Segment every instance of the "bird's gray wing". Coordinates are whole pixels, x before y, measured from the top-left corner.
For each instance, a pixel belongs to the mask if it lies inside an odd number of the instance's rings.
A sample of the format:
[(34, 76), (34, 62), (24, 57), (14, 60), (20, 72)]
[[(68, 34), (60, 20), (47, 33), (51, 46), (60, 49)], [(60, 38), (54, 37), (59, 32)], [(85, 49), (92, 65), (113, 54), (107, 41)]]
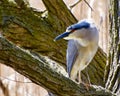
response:
[(78, 55), (78, 50), (76, 44), (77, 43), (73, 40), (69, 40), (68, 42), (67, 53), (67, 57), (66, 55), (67, 61), (67, 71), (70, 77), (71, 70), (73, 66), (73, 65), (75, 62)]

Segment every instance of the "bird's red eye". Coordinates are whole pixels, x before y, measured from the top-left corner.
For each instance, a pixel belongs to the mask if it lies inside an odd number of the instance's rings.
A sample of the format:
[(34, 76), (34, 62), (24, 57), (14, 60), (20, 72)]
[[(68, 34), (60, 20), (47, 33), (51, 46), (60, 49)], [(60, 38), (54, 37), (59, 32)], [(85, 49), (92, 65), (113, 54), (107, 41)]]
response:
[(74, 32), (76, 30), (71, 30), (71, 32)]

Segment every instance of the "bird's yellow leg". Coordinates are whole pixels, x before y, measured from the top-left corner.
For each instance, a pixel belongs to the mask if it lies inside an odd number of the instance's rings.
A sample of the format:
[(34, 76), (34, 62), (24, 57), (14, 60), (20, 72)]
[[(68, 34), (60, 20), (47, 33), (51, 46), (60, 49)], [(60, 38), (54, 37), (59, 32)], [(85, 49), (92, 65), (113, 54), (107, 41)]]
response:
[(78, 76), (78, 82), (79, 84), (82, 83), (81, 75), (81, 71), (79, 69)]
[(77, 83), (76, 80), (77, 75), (77, 71), (76, 70), (72, 70), (70, 76), (70, 77), (73, 81)]
[(89, 90), (89, 87), (90, 85), (83, 82), (82, 82), (81, 75), (81, 71), (79, 69), (78, 78), (78, 84), (82, 83), (84, 85), (87, 90)]

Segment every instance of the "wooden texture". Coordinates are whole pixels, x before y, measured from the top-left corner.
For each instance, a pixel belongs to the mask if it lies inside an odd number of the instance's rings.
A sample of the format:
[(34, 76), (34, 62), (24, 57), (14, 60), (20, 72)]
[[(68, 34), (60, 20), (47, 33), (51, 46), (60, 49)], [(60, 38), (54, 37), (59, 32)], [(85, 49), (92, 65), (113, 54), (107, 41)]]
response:
[[(64, 70), (60, 65), (66, 68), (65, 62), (66, 46), (66, 41), (62, 40), (54, 43), (53, 39), (60, 33), (65, 31), (66, 27), (78, 21), (75, 18), (67, 8), (63, 2), (62, 0), (43, 0), (43, 4), (44, 3), (46, 7), (46, 11), (42, 12), (37, 12), (36, 10), (29, 8), (25, 7), (21, 9), (21, 8), (16, 7), (18, 6), (14, 4), (7, 1), (1, 0), (0, 7), (0, 27), (1, 33), (5, 38), (1, 37), (0, 41), (1, 43), (0, 62), (11, 67), (18, 72), (27, 77), (34, 82), (44, 87), (54, 93), (61, 96), (68, 96), (75, 94), (74, 96), (79, 96), (81, 93), (81, 96), (86, 93), (86, 95), (84, 96), (90, 96), (91, 93), (93, 95), (92, 96), (96, 95), (98, 91), (95, 91), (94, 88), (87, 92), (82, 86), (82, 88), (67, 78), (66, 79), (63, 75), (57, 74), (60, 73), (56, 70)], [(82, 78), (85, 82), (88, 82), (88, 77), (86, 74), (86, 72), (89, 76), (91, 85), (92, 84), (104, 86), (103, 78), (105, 65), (106, 61), (106, 56), (104, 52), (99, 48), (99, 49), (95, 57), (89, 66), (83, 71)], [(51, 68), (48, 61), (48, 63), (44, 62), (47, 60), (40, 61), (42, 60), (41, 56), (46, 56), (51, 59), (49, 60), (52, 61), (53, 60), (60, 64), (59, 67), (53, 68), (53, 70), (49, 69), (50, 68)], [(112, 93), (107, 93), (103, 91), (99, 91), (102, 92), (98, 94), (110, 94)], [(12, 42), (13, 43), (8, 43), (6, 39)], [(25, 52), (25, 50), (29, 50), (31, 52)], [(18, 46), (20, 47), (15, 47)], [(56, 67), (56, 62), (55, 65)], [(57, 71), (58, 73), (55, 72)]]
[(62, 67), (56, 63), (50, 63), (45, 57), (34, 55), (28, 51), (24, 50), (19, 47), (16, 46), (5, 39), (6, 38), (0, 37), (0, 62), (7, 65), (8, 66), (12, 67), (15, 70), (31, 80), (33, 82), (39, 85), (40, 85), (58, 96), (101, 96), (111, 96), (112, 94), (111, 92), (99, 86), (92, 85), (88, 87), (90, 88), (88, 89), (87, 90), (85, 86), (81, 84), (79, 85), (68, 78), (64, 75), (62, 74), (65, 74)]
[(111, 4), (110, 11), (110, 34), (109, 32), (110, 36), (110, 40), (109, 49), (108, 60), (107, 62), (105, 74), (106, 88), (117, 94), (117, 96), (119, 96), (120, 94), (120, 36), (119, 38), (120, 34), (120, 18), (118, 14), (119, 10), (119, 5), (120, 1), (118, 0), (110, 0), (110, 6)]

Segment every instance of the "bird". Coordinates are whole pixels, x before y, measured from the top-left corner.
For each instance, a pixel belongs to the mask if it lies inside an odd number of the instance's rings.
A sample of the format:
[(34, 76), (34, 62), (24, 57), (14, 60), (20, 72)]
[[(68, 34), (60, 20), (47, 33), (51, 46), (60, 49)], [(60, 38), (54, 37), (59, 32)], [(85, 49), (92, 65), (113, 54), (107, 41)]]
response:
[[(67, 27), (66, 31), (63, 33), (57, 36), (54, 40), (56, 41), (63, 38), (63, 39), (68, 40), (67, 51), (66, 57), (67, 67), (67, 72), (70, 78), (74, 81), (80, 84), (80, 83), (84, 83), (83, 82), (81, 78), (81, 71), (85, 69), (89, 64), (93, 58), (97, 51), (98, 47), (99, 36), (99, 32), (94, 22), (92, 21), (94, 20), (84, 19), (76, 23), (71, 25), (72, 26)], [(78, 80), (75, 79), (79, 78), (78, 79)]]

